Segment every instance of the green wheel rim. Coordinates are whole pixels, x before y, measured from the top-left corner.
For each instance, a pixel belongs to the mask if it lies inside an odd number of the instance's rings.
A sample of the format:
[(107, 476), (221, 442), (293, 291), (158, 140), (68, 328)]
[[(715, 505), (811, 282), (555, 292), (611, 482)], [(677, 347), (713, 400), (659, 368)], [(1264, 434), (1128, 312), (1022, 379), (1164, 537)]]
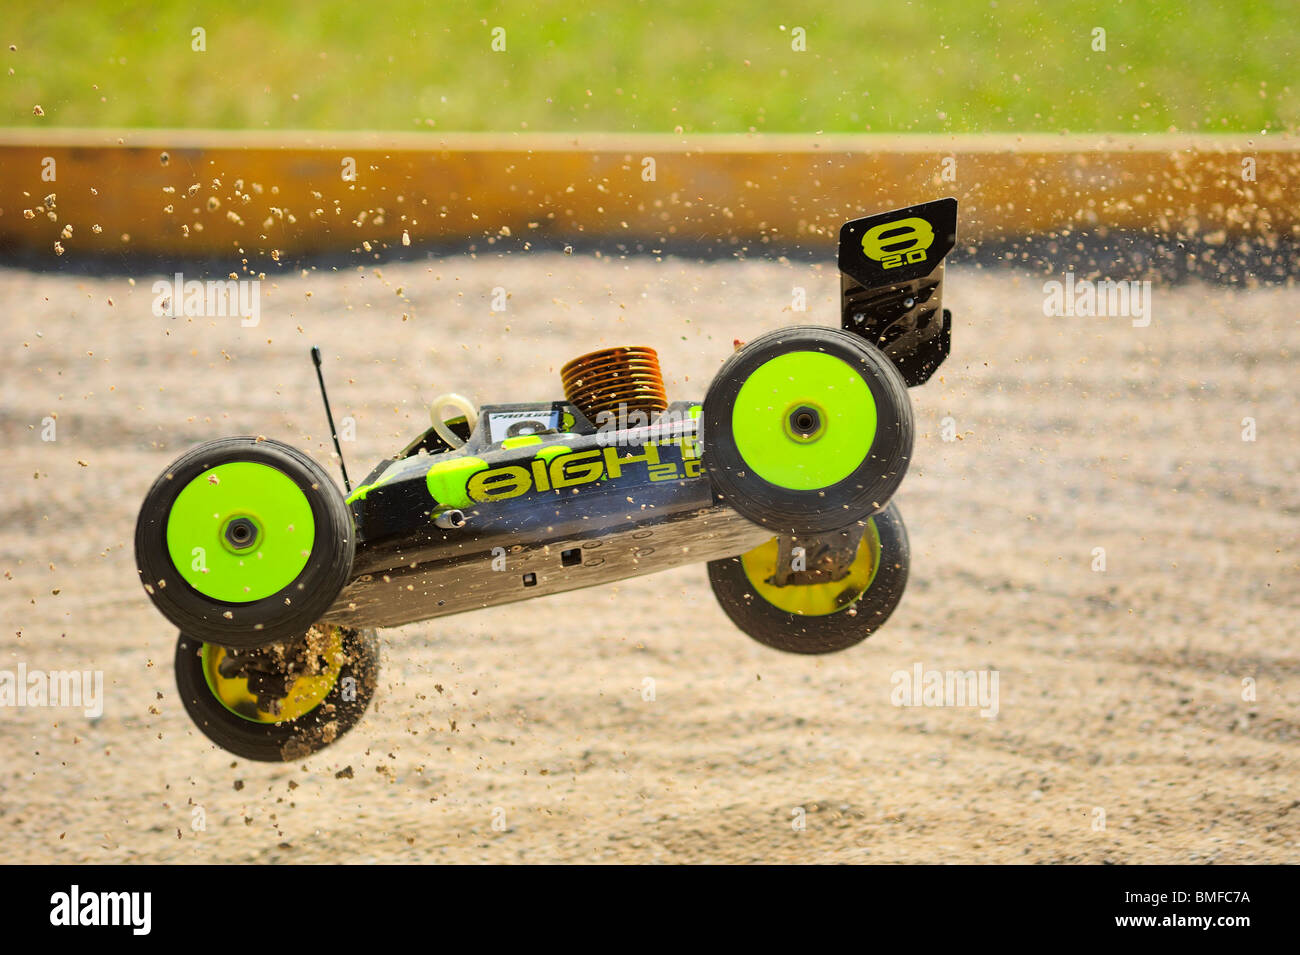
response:
[(808, 616), (824, 616), (843, 611), (859, 600), (870, 590), (880, 568), (882, 544), (874, 517), (869, 521), (848, 574), (841, 581), (807, 584), (790, 584), (779, 587), (768, 582), (775, 572), (779, 549), (778, 540), (774, 538), (740, 556), (742, 568), (755, 594), (772, 606), (786, 613)]
[(343, 662), (342, 637), (337, 628), (332, 628), (327, 654), (328, 664), (321, 674), (298, 676), (289, 686), (278, 714), (260, 710), (257, 699), (248, 686), (247, 676), (222, 677), (219, 670), (222, 661), (227, 652), (226, 648), (204, 642), (200, 651), (200, 660), (205, 680), (212, 695), (229, 712), (249, 722), (261, 724), (276, 724), (296, 720), (315, 710), (328, 696), (337, 682)]
[[(739, 390), (732, 411), (732, 431), (736, 447), (746, 465), (758, 476), (774, 485), (793, 490), (816, 490), (830, 487), (853, 473), (866, 460), (875, 436), (877, 424), (876, 404), (866, 381), (858, 370), (836, 356), (814, 351), (797, 351), (771, 358), (753, 371)], [(818, 428), (809, 436), (792, 432), (790, 416), (804, 408), (813, 408), (821, 417)]]
[[(234, 603), (247, 603), (267, 598), (293, 583), (306, 565), (313, 547), (315, 528), (309, 499), (293, 480), (275, 467), (255, 462), (231, 462), (208, 469), (188, 483), (176, 498), (167, 519), (166, 538), (169, 555), (179, 574), (197, 592), (212, 599)], [(229, 532), (233, 522), (253, 528), (251, 544), (241, 548), (232, 543)]]

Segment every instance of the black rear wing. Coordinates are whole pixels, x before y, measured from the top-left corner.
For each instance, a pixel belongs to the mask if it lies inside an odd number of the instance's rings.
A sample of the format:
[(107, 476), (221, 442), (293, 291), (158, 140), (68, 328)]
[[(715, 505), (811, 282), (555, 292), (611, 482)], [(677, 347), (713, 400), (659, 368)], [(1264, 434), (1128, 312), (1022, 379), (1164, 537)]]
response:
[(944, 258), (956, 245), (957, 199), (945, 198), (847, 222), (840, 230), (838, 265), (841, 275), (842, 328), (861, 335), (886, 353), (900, 370), (909, 387), (924, 384), (948, 355), (951, 341), (951, 312), (942, 307)]

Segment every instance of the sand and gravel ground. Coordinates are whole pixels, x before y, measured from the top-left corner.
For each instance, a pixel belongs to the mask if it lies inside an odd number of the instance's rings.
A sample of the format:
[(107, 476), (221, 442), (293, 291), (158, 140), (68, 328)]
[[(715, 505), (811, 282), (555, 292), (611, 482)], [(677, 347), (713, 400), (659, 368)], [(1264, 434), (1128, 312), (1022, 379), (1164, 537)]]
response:
[[(263, 284), (261, 325), (153, 317), (151, 275), (82, 278), (0, 270), (0, 514), (0, 668), (97, 669), (105, 673), (104, 715), (38, 708), (0, 709), (0, 845), (8, 862), (615, 862), (1300, 862), (1300, 653), (1297, 644), (1300, 437), (1295, 398), (1300, 290), (1156, 286), (1151, 327), (1115, 318), (1044, 318), (1042, 277), (964, 267), (950, 270), (947, 297), (957, 316), (954, 353), (939, 378), (913, 393), (920, 427), (913, 469), (898, 496), (914, 546), (911, 589), (889, 625), (860, 647), (825, 659), (785, 656), (749, 641), (715, 607), (702, 566), (387, 632), (378, 702), (352, 735), (304, 763), (268, 766), (233, 760), (192, 729), (173, 688), (173, 634), (139, 589), (130, 544), (137, 505), (152, 478), (191, 443), (231, 433), (264, 433), (330, 456), (307, 346), (323, 346), (337, 415), (356, 419), (356, 441), (346, 446), (354, 478), (416, 431), (435, 392), (459, 390), (481, 402), (556, 398), (562, 361), (602, 344), (645, 343), (659, 348), (673, 398), (699, 397), (734, 341), (798, 320), (834, 322), (834, 266), (548, 256), (454, 257), (368, 270), (301, 274)], [(923, 668), (999, 671), (999, 713), (891, 705), (891, 673)], [(809, 314), (788, 311), (794, 285), (808, 289)], [(494, 287), (511, 294), (505, 314), (490, 312)], [(42, 441), (42, 419), (57, 414), (56, 441)], [(1256, 441), (1243, 441), (1243, 418), (1255, 419)], [(961, 440), (942, 440), (947, 416)]]

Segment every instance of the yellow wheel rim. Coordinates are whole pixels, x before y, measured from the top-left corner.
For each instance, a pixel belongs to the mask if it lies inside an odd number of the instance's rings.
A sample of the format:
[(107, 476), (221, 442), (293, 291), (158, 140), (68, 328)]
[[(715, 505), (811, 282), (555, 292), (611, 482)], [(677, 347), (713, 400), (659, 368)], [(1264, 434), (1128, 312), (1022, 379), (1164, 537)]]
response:
[(341, 630), (331, 625), (325, 657), (326, 665), (320, 674), (299, 676), (291, 685), (278, 714), (270, 713), (259, 708), (254, 694), (250, 692), (246, 677), (222, 677), (219, 668), (227, 653), (226, 648), (212, 644), (202, 644), (201, 661), (207, 684), (214, 697), (232, 713), (251, 722), (270, 724), (291, 721), (306, 715), (322, 703), (337, 682), (344, 661)]
[(742, 567), (755, 593), (769, 604), (788, 613), (811, 616), (823, 616), (843, 610), (859, 599), (870, 588), (879, 567), (881, 546), (879, 534), (874, 518), (869, 520), (848, 575), (838, 581), (777, 587), (767, 581), (775, 574), (779, 550), (776, 537), (741, 556)]

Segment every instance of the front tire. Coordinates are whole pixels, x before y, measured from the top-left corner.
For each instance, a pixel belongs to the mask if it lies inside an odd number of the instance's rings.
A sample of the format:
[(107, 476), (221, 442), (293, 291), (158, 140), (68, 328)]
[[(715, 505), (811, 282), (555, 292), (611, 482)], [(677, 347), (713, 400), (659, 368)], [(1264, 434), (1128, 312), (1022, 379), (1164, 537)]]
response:
[(325, 613), (349, 578), (355, 548), (351, 513), (338, 488), (320, 466), (306, 454), (278, 441), (236, 436), (206, 443), (181, 456), (150, 488), (140, 509), (135, 536), (136, 562), (147, 593), (167, 619), (185, 633), (200, 640), (237, 648), (255, 648), (298, 636)]
[(886, 622), (901, 600), (907, 582), (910, 556), (907, 534), (897, 507), (893, 502), (869, 520), (848, 576), (836, 582), (775, 586), (766, 580), (774, 573), (777, 548), (775, 539), (740, 556), (708, 562), (708, 575), (714, 594), (725, 613), (739, 629), (763, 645), (786, 652), (802, 654), (822, 654), (841, 651), (866, 639)]

